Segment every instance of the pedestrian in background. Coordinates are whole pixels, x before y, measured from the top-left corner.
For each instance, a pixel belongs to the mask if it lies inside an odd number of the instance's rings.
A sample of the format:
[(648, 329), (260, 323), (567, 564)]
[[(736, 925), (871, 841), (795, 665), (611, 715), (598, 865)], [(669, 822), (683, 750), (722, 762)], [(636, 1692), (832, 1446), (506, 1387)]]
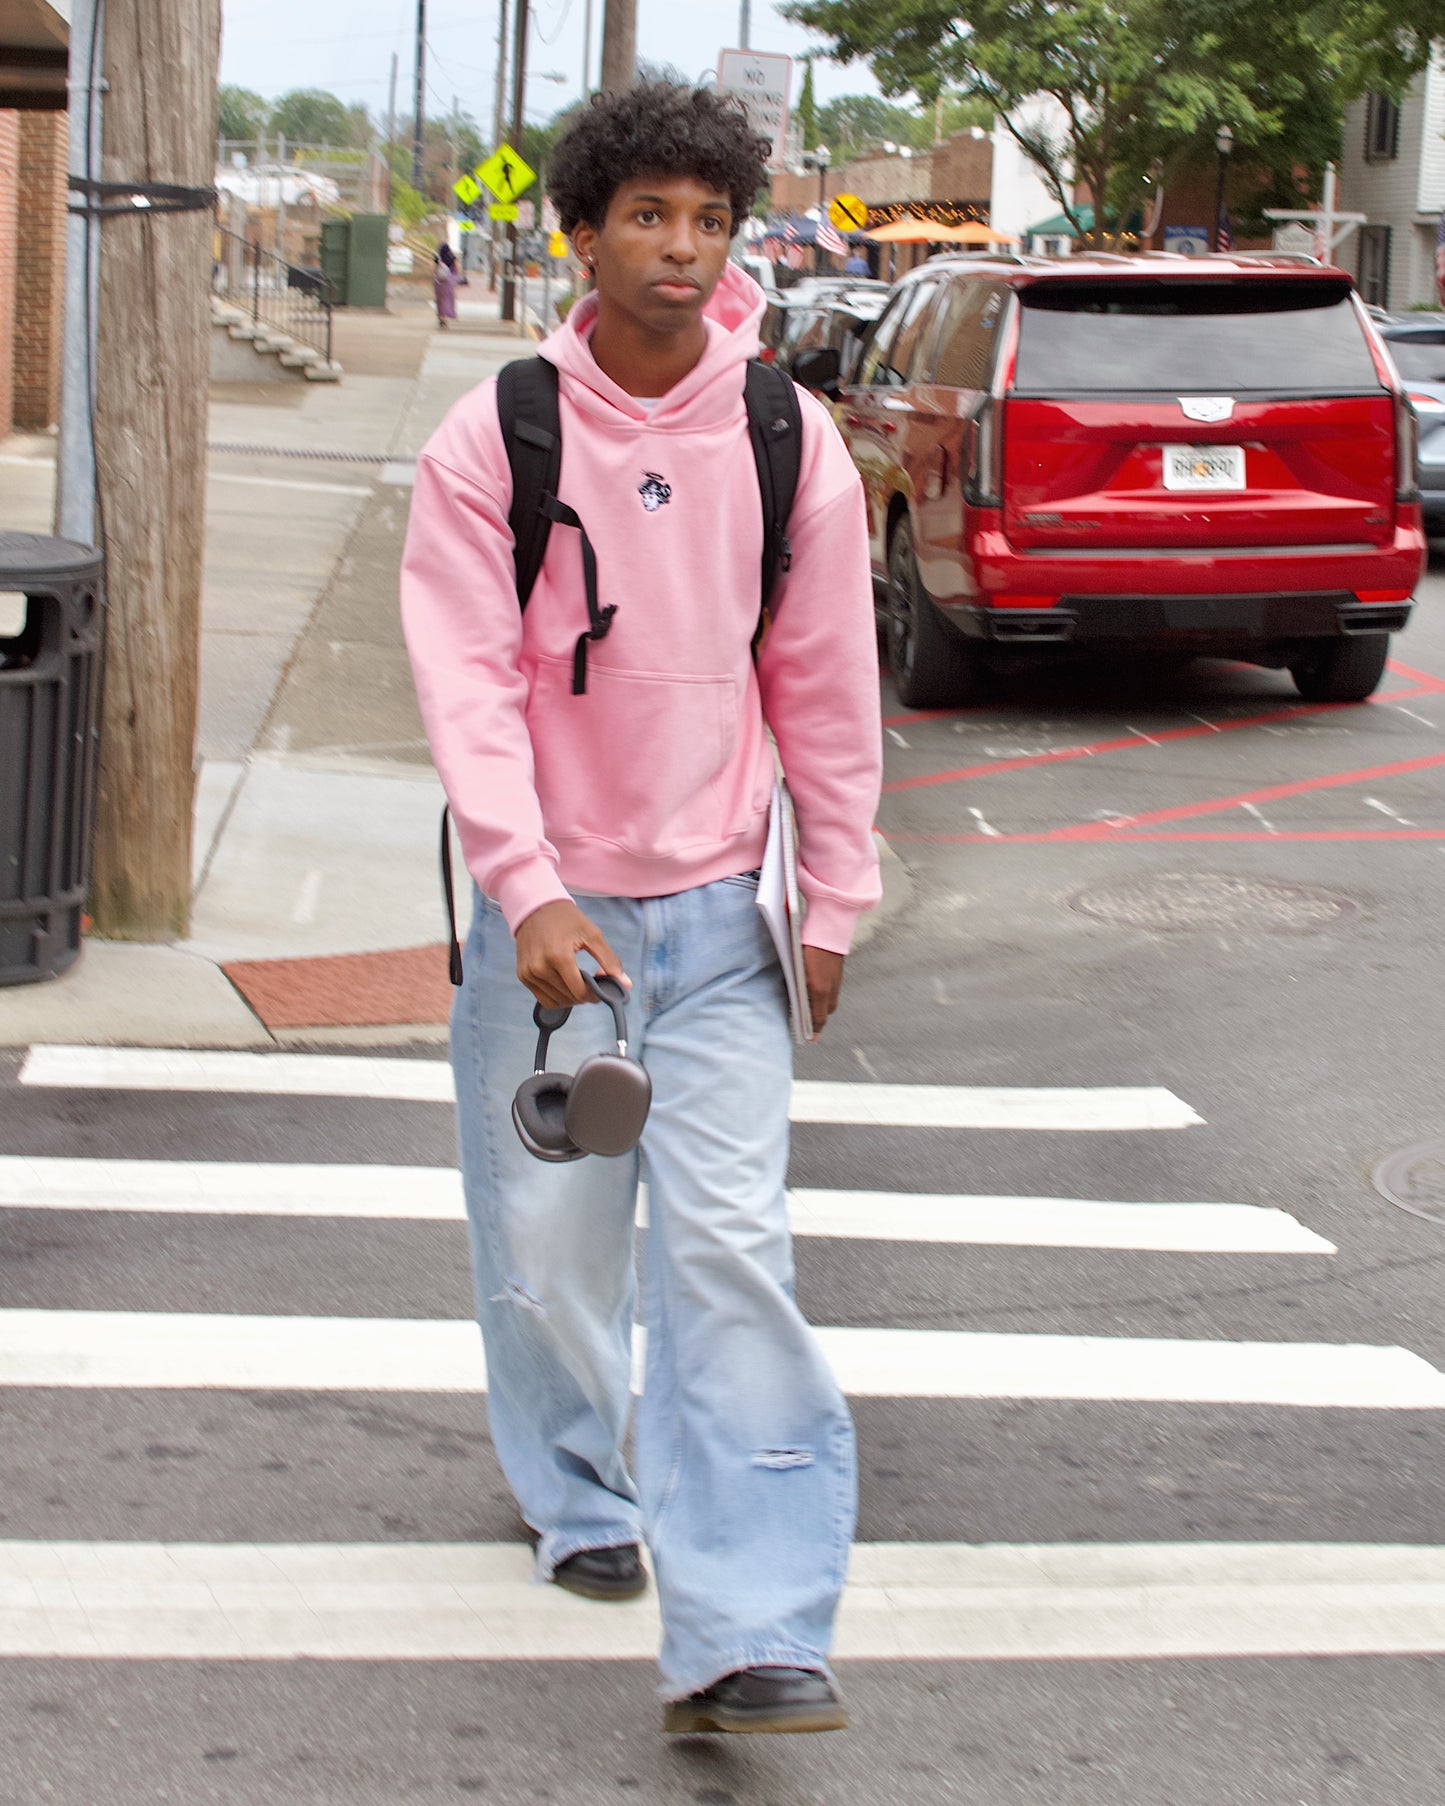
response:
[[(557, 371), (563, 451), (559, 500), (595, 548), (599, 607), (591, 616), (577, 530), (555, 525), (525, 614), (515, 587), (509, 463), (491, 380), (456, 405), (420, 456), (402, 575), (402, 610), (423, 719), (478, 891), (451, 1028), (460, 1143), (495, 1448), (537, 1544), (536, 1577), (596, 1599), (625, 1600), (646, 1589), (638, 1544), (647, 1541), (660, 1594), (664, 1730), (773, 1732), (839, 1729), (848, 1723), (827, 1659), (855, 1521), (853, 1425), (842, 1392), (796, 1302), (785, 1199), (793, 1045), (778, 955), (757, 903), (777, 747), (797, 805), (808, 1006), (815, 1035), (835, 1008), (854, 924), (880, 895), (872, 822), (879, 788), (881, 730), (866, 526), (859, 478), (826, 410), (801, 393), (801, 464), (782, 568), (758, 651), (763, 512), (743, 393), (765, 297), (727, 252), (762, 183), (767, 149), (730, 96), (661, 83), (594, 99), (553, 151), (549, 190), (593, 285), (540, 350)], [(637, 1411), (636, 1480), (623, 1452), (631, 1401), (637, 1155), (542, 1165), (523, 1148), (511, 1120), (512, 1093), (533, 1067), (533, 1007), (589, 1003), (578, 953), (628, 984), (628, 1049), (647, 1064), (654, 1095), (639, 1154), (648, 1189), (645, 1385)], [(614, 1043), (607, 1012), (577, 1007), (552, 1044), (565, 1067)]]
[(449, 321), (457, 318), (456, 292), (458, 283), (458, 272), (456, 256), (449, 243), (444, 241), (438, 247), (434, 261), (433, 289), (439, 325), (444, 330)]

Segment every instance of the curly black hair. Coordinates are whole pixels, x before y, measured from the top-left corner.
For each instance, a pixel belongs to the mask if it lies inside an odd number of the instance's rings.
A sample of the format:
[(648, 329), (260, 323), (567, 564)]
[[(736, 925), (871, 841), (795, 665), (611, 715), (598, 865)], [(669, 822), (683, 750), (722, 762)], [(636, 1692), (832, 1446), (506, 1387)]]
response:
[(732, 212), (732, 234), (736, 234), (764, 180), (769, 141), (752, 130), (742, 104), (729, 93), (660, 81), (640, 83), (624, 92), (597, 95), (566, 129), (553, 154), (547, 188), (558, 209), (562, 230), (570, 234), (580, 220), (600, 229), (613, 196), (622, 183), (643, 175), (692, 176), (729, 194)]

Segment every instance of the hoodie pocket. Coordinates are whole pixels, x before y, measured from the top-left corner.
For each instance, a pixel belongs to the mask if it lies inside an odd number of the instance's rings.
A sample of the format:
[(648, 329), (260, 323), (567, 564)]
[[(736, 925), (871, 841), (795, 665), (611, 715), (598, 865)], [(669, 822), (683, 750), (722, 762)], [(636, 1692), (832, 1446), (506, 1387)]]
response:
[(537, 663), (527, 713), (539, 797), (549, 838), (603, 840), (645, 857), (666, 857), (721, 841), (729, 830), (724, 818), (725, 775), (735, 754), (737, 729), (735, 688), (731, 678), (653, 673), (608, 668), (596, 660), (589, 667), (585, 694), (571, 694), (571, 660), (544, 655)]

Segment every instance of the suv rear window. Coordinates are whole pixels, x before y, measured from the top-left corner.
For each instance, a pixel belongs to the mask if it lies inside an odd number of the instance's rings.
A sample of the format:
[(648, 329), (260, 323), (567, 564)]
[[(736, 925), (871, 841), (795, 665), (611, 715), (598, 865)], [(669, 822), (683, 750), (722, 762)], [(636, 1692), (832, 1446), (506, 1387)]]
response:
[(1040, 283), (1023, 288), (1016, 392), (1045, 395), (1130, 391), (1179, 393), (1308, 392), (1361, 393), (1382, 386), (1348, 290), (1332, 282), (1247, 280), (1240, 282), (1135, 279), (1127, 282), (1088, 281)]

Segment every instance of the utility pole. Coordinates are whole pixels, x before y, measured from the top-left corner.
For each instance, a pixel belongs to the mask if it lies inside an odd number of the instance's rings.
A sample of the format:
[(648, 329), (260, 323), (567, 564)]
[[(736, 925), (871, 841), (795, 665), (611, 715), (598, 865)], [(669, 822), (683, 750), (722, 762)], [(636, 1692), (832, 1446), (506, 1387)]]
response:
[[(139, 208), (101, 223), (95, 420), (97, 464), (106, 560), (107, 621), (92, 913), (100, 935), (149, 942), (182, 936), (188, 927), (207, 436), (209, 325), (207, 301), (213, 219), (207, 207), (173, 214)], [(208, 190), (213, 183), (221, 0), (130, 0), (110, 9), (104, 56), (103, 174), (108, 179)]]
[[(511, 124), (507, 137), (513, 149), (521, 152), (524, 121), (528, 22), (530, 10), (528, 0), (516, 0), (515, 33), (513, 56), (513, 87)], [(512, 220), (507, 227), (508, 249), (508, 265), (501, 296), (501, 318), (505, 321), (517, 320), (516, 298), (519, 238), (516, 222)]]
[(424, 161), (426, 16), (426, 0), (417, 0), (417, 18), (415, 64), (415, 90), (412, 169), (412, 186), (419, 192), (424, 192)]
[(636, 46), (636, 0), (605, 0), (603, 21), (601, 89), (605, 94), (624, 91), (632, 86), (635, 78)]
[[(503, 142), (505, 127), (505, 108), (509, 13), (508, 0), (499, 0), (498, 14), (497, 62), (492, 139), (492, 147), (496, 148)], [(501, 227), (495, 219), (490, 221), (489, 252), (490, 258), (489, 283), (494, 290), (498, 288), (498, 265), (501, 260)]]

